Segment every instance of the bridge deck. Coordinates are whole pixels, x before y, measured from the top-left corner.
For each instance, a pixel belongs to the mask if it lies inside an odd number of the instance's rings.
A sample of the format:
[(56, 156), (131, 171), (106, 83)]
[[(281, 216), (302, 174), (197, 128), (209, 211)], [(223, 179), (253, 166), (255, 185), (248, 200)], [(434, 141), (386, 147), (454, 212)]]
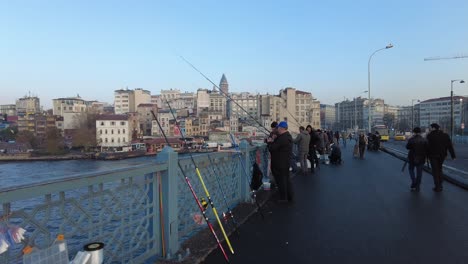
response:
[[(237, 254), (230, 256), (231, 263), (466, 263), (468, 256), (468, 191), (445, 182), (443, 193), (432, 192), (433, 183), (431, 175), (424, 173), (420, 193), (409, 192), (409, 179), (408, 172), (401, 173), (402, 161), (384, 153), (366, 153), (366, 160), (352, 159), (351, 148), (348, 143), (348, 148), (343, 151), (344, 164), (340, 166), (323, 166), (317, 175), (298, 176), (293, 179), (296, 200), (294, 204), (278, 204), (270, 201), (264, 208), (265, 220), (256, 215), (240, 228), (240, 236), (233, 235), (231, 239)], [(224, 263), (221, 254), (218, 249), (206, 259), (204, 263)]]

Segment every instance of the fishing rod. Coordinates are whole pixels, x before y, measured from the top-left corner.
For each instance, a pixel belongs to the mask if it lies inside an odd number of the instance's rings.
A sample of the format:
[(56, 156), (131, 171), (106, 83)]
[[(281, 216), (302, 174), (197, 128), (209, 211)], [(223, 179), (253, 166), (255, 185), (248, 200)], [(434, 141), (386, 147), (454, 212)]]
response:
[(252, 198), (255, 202), (257, 206), (257, 212), (261, 213), (262, 219), (264, 219), (264, 216), (261, 210), (261, 207), (257, 199), (256, 191), (252, 188), (251, 179), (250, 181), (249, 176), (247, 172), (246, 166), (242, 157), (242, 153), (240, 152), (238, 144), (236, 144), (234, 136), (233, 136), (231, 132), (230, 135), (232, 143), (236, 150), (237, 154), (238, 157), (244, 172), (245, 177), (246, 175), (247, 181), (245, 182), (248, 182)]
[(236, 220), (232, 211), (227, 202), (227, 199), (224, 191), (218, 176), (214, 168), (214, 163), (212, 160), (210, 155), (208, 154), (206, 155), (208, 156), (211, 166), (209, 167), (211, 167), (217, 181), (219, 188), (221, 191), (224, 201), (225, 205), (227, 209), (227, 213), (224, 213), (223, 211), (223, 216), (226, 222), (228, 221), (228, 218), (231, 218), (235, 230), (238, 235), (239, 233), (238, 228), (239, 226)]
[(267, 132), (268, 133), (264, 132), (268, 136), (271, 131), (269, 130), (265, 127), (254, 117), (239, 104), (226, 93), (223, 91), (210, 79), (197, 68), (195, 66), (182, 56), (179, 57), (183, 60), (196, 71), (217, 88), (219, 92), (225, 96), (225, 97), (233, 102), (249, 116), (253, 120), (267, 131)]
[[(206, 214), (206, 209), (207, 205), (205, 200), (205, 202), (200, 202), (199, 198), (197, 196), (189, 179), (185, 173), (178, 159), (178, 166), (180, 170), (181, 171), (186, 183), (190, 190), (195, 201), (196, 201), (197, 205), (205, 220), (213, 236), (216, 241), (218, 246), (222, 252), (223, 256), (227, 263), (229, 263), (229, 259), (215, 231), (213, 226), (209, 220)], [(151, 110), (152, 115), (156, 122), (164, 137), (167, 144), (170, 145), (168, 138), (167, 138), (163, 129), (153, 110)]]
[[(198, 167), (195, 161), (191, 152), (189, 152), (190, 157), (193, 164), (195, 168), (195, 171), (200, 181), (205, 192), (205, 194), (219, 225), (223, 235), (232, 254), (234, 254), (234, 251), (231, 244), (229, 239), (225, 231), (215, 206), (212, 200), (209, 192), (206, 186), (202, 176)], [(185, 144), (187, 144), (187, 141), (181, 129), (173, 112), (172, 108), (167, 100), (166, 101), (166, 102), (173, 117), (175, 121), (175, 124), (180, 132), (180, 133)]]

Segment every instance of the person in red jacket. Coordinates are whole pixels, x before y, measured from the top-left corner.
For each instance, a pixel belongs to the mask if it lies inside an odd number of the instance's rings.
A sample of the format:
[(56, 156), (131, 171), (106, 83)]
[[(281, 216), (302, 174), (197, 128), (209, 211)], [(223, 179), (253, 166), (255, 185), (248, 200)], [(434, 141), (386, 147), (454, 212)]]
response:
[(449, 151), (452, 159), (454, 160), (456, 157), (452, 143), (449, 135), (440, 130), (440, 126), (434, 122), (431, 126), (431, 132), (427, 135), (428, 147), (428, 157), (430, 161), (435, 188), (434, 186), (433, 190), (437, 192), (441, 192), (443, 188), (442, 184), (443, 180), (443, 176), (442, 169), (443, 163), (447, 155), (447, 151)]

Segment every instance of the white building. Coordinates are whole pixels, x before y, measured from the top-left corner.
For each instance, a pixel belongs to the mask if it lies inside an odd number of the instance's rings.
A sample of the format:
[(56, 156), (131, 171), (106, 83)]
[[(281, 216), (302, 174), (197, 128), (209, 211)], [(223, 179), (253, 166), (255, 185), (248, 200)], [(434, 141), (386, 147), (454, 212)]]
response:
[[(232, 115), (236, 115), (240, 118), (252, 118), (248, 115), (258, 119), (259, 115), (258, 111), (259, 111), (258, 103), (259, 101), (259, 96), (251, 94), (247, 92), (241, 93), (233, 93), (229, 96), (234, 100), (229, 102), (230, 106), (228, 108), (231, 112)], [(245, 113), (248, 112), (249, 114)]]
[(17, 99), (16, 102), (16, 111), (17, 115), (22, 116), (28, 114), (33, 114), (40, 113), (41, 111), (40, 105), (40, 101), (38, 97), (25, 96), (25, 97)]
[(102, 150), (122, 150), (123, 147), (130, 145), (131, 141), (131, 129), (128, 115), (100, 115), (96, 120), (96, 135), (98, 144)]
[(136, 88), (135, 90), (124, 89), (116, 90), (114, 92), (114, 106), (116, 114), (123, 114), (131, 112), (136, 112), (136, 107), (141, 104), (151, 103), (152, 99), (150, 91), (145, 90), (140, 88)]
[(79, 96), (77, 97), (73, 97), (61, 98), (53, 99), (53, 114), (56, 115), (60, 116), (64, 116), (65, 113), (85, 113), (87, 110), (87, 102), (80, 97)]
[[(418, 105), (419, 113), (417, 125), (418, 123), (420, 127), (426, 128), (432, 123), (438, 123), (444, 131), (450, 131), (451, 109), (451, 97), (440, 97), (442, 98), (437, 98), (426, 100), (422, 102)], [(454, 126), (456, 129), (460, 128), (462, 121), (462, 107), (463, 103), (467, 103), (468, 97), (458, 96), (453, 96), (454, 108)]]

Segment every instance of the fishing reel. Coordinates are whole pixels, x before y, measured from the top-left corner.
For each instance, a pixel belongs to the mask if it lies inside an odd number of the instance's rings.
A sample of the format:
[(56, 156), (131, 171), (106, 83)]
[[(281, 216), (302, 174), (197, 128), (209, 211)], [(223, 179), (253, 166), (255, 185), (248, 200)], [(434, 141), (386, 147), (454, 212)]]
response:
[(253, 190), (252, 189), (251, 194), (252, 199), (256, 199), (256, 192), (257, 191)]
[(201, 204), (205, 211), (207, 209), (208, 205), (208, 203), (205, 198), (201, 198), (200, 201)]
[(233, 217), (232, 216), (232, 213), (230, 212), (223, 212), (222, 215), (225, 222), (228, 222), (229, 218)]

